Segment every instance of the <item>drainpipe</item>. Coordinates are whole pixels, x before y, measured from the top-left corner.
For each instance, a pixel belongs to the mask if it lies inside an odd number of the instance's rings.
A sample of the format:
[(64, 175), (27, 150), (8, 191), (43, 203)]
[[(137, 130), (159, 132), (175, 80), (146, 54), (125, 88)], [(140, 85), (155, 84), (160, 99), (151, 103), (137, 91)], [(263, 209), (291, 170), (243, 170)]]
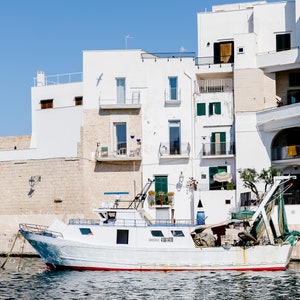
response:
[[(185, 71), (184, 74), (190, 81), (191, 104), (191, 110), (190, 108), (191, 114), (191, 148), (190, 157), (192, 158), (191, 161), (191, 173), (192, 171), (191, 177), (195, 178), (194, 177), (194, 155), (195, 151), (194, 147), (195, 143), (195, 138), (194, 119), (194, 98), (192, 82), (192, 79)], [(191, 219), (194, 224), (195, 216), (195, 206), (194, 193), (194, 189), (191, 193), (191, 189), (190, 188), (191, 202)]]

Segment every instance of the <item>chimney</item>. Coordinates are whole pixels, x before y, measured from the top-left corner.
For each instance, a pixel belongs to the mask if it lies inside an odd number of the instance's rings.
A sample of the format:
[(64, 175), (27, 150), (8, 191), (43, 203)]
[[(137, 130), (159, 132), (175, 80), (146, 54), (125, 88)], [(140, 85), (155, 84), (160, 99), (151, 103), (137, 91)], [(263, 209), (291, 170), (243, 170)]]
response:
[(45, 76), (44, 71), (38, 71), (37, 74), (37, 86), (44, 86), (45, 84)]

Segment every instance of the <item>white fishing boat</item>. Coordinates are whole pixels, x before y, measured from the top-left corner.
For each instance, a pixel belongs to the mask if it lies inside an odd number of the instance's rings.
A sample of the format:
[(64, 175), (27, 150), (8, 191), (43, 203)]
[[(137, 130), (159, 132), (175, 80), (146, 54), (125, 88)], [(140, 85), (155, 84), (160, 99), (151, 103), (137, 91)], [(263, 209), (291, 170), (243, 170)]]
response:
[[(255, 212), (248, 214), (234, 214), (235, 218), (216, 225), (196, 225), (194, 220), (152, 220), (143, 209), (139, 209), (146, 197), (145, 188), (131, 203), (128, 208), (120, 208), (116, 207), (95, 209), (94, 213), (98, 216), (97, 220), (73, 219), (67, 224), (57, 220), (50, 227), (28, 224), (20, 224), (20, 232), (39, 254), (47, 266), (53, 269), (106, 270), (168, 271), (197, 270), (283, 270), (288, 266), (293, 247), (297, 241), (297, 233), (292, 233), (287, 230), (284, 206), (281, 196), (292, 176), (280, 176), (274, 178), (274, 184), (260, 204)], [(282, 233), (277, 234), (271, 217), (276, 200), (280, 211), (279, 229)]]

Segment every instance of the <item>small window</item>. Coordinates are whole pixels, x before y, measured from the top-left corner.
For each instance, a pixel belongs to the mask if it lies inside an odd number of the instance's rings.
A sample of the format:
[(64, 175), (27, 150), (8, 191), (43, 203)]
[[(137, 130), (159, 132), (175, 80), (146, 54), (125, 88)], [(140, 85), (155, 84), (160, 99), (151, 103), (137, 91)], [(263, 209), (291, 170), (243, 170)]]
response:
[(171, 232), (174, 237), (184, 237), (184, 233), (180, 230), (172, 230)]
[(238, 54), (243, 54), (244, 52), (244, 47), (238, 47)]
[(294, 73), (290, 73), (289, 76), (289, 87), (299, 87), (300, 85), (300, 73), (298, 72)]
[(153, 237), (163, 237), (164, 236), (162, 232), (163, 231), (157, 230), (152, 230), (151, 233)]
[(75, 106), (77, 106), (82, 105), (83, 101), (83, 97), (81, 96), (79, 97), (75, 97)]
[(300, 90), (290, 90), (289, 92), (288, 90), (287, 96), (288, 100), (288, 104), (292, 104), (299, 103), (300, 101)]
[(201, 116), (206, 115), (206, 104), (204, 103), (197, 103), (197, 116)]
[(46, 109), (53, 108), (53, 99), (49, 99), (45, 100), (41, 100), (40, 102), (41, 106), (41, 109)]
[(109, 211), (106, 216), (106, 221), (105, 219), (104, 223), (108, 223), (115, 222), (116, 218), (116, 212), (110, 211)]
[(212, 102), (214, 103), (209, 103), (209, 113), (210, 117), (212, 115), (220, 115), (221, 113), (221, 103), (219, 102)]
[(90, 228), (79, 228), (82, 235), (93, 235), (93, 234)]
[(291, 42), (290, 33), (287, 33), (283, 34), (277, 34), (276, 37), (276, 52), (283, 51), (291, 49)]
[(231, 204), (231, 200), (229, 199), (225, 199), (225, 204), (227, 205)]
[(117, 244), (128, 244), (129, 232), (128, 230), (117, 230)]

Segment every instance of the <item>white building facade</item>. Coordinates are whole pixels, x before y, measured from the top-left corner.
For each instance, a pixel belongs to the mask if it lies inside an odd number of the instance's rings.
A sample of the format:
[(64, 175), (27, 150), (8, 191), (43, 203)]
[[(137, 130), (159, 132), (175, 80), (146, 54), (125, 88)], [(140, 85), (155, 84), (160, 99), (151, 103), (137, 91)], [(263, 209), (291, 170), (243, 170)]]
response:
[[(251, 206), (251, 197), (246, 199), (240, 197), (248, 192), (239, 178), (238, 169), (254, 168), (258, 171), (271, 166), (280, 169), (283, 174), (295, 174), (299, 176), (286, 199), (293, 226), (298, 227), (300, 178), (300, 118), (300, 79), (299, 52), (300, 38), (298, 21), (300, 12), (300, 0), (271, 3), (264, 1), (214, 6), (211, 12), (198, 12), (198, 54), (184, 52), (174, 53), (150, 53), (138, 50), (83, 51), (83, 73), (49, 77), (39, 70), (32, 92), (32, 133), (30, 137), (1, 139), (0, 174), (2, 180), (0, 213), (7, 230), (2, 238), (17, 230), (18, 223), (30, 220), (40, 223), (40, 218), (47, 226), (55, 217), (66, 221), (70, 217), (81, 217), (89, 215), (92, 209), (116, 201), (117, 205), (127, 206), (141, 191), (149, 179), (156, 179), (151, 187), (155, 196), (146, 198), (143, 207), (150, 216), (175, 222), (179, 219), (191, 219), (196, 222), (197, 212), (205, 210), (206, 223), (214, 223), (230, 217), (231, 213), (244, 206)], [(233, 179), (229, 182), (216, 181), (214, 175), (224, 171)]]

